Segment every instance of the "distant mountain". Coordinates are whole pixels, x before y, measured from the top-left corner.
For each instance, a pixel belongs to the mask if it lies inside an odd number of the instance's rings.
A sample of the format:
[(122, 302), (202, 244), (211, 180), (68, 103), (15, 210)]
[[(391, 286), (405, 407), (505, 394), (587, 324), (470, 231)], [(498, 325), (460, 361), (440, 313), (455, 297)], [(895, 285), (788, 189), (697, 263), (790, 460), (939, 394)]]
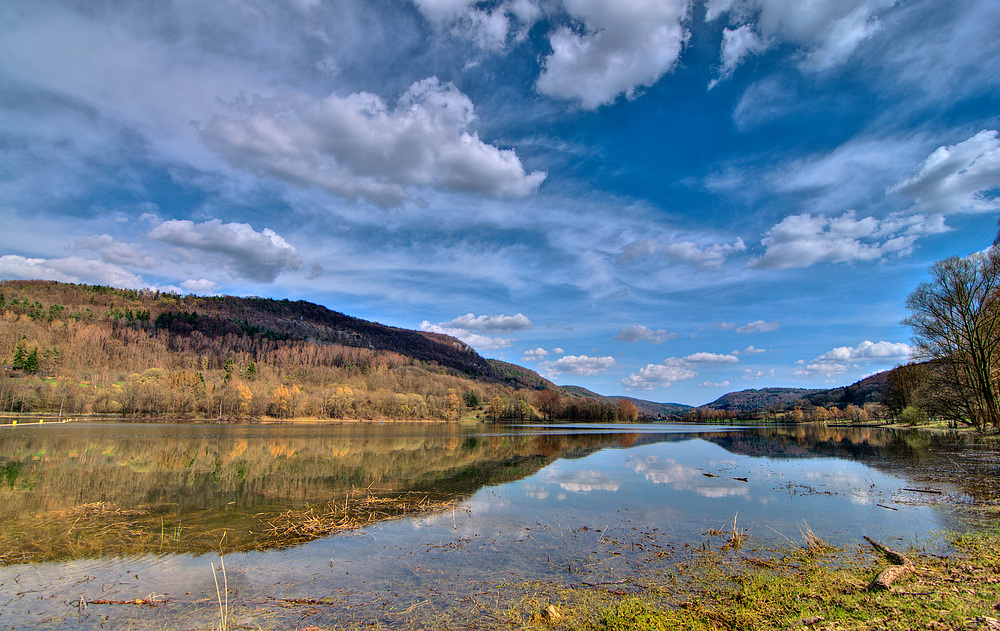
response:
[(761, 389), (750, 389), (729, 393), (704, 406), (713, 410), (744, 411), (763, 410), (773, 406), (784, 407), (799, 399), (807, 400), (807, 398), (827, 391), (819, 389), (777, 388), (765, 388)]
[(860, 407), (867, 403), (877, 403), (882, 402), (889, 384), (888, 378), (890, 371), (882, 371), (852, 384), (831, 389), (767, 388), (759, 389), (750, 389), (729, 393), (702, 407), (717, 410), (740, 412), (762, 411), (772, 407), (785, 408), (802, 401), (807, 405), (824, 407), (854, 405)]
[(825, 406), (834, 405), (842, 406), (852, 404), (860, 407), (867, 403), (875, 403), (882, 402), (886, 391), (889, 386), (889, 375), (891, 371), (887, 370), (875, 374), (858, 381), (851, 385), (818, 392), (805, 398), (812, 404)]
[(632, 402), (638, 409), (642, 418), (667, 418), (679, 416), (695, 408), (692, 406), (676, 403), (661, 403), (628, 397), (620, 397)]

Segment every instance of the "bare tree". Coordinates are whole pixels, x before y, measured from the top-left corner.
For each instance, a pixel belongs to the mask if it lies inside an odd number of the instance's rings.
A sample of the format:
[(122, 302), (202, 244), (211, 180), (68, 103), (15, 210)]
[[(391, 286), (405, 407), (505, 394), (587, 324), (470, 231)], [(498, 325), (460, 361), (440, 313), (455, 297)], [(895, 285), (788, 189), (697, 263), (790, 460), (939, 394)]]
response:
[(997, 380), (1000, 359), (1000, 257), (994, 248), (988, 253), (980, 253), (962, 258), (954, 257), (936, 263), (930, 270), (931, 280), (920, 284), (905, 303), (913, 314), (902, 322), (914, 329), (914, 341), (919, 359), (933, 360), (934, 368), (929, 372), (938, 393), (947, 393), (946, 406), (955, 418), (983, 430), (989, 423), (1000, 428), (1000, 399)]
[(555, 390), (547, 389), (538, 393), (535, 398), (535, 404), (539, 411), (546, 416), (546, 420), (551, 421), (562, 411), (563, 405), (562, 398)]

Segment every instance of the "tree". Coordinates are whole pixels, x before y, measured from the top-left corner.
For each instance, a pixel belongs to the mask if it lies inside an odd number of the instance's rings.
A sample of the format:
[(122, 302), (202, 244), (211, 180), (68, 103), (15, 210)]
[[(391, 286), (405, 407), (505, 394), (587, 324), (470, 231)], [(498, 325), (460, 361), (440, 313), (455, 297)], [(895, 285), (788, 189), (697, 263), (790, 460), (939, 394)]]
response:
[(632, 402), (625, 399), (619, 399), (617, 403), (617, 414), (618, 420), (625, 422), (635, 422), (638, 418), (638, 409)]
[(504, 410), (504, 402), (499, 396), (495, 396), (490, 400), (489, 409), (489, 414), (490, 420), (497, 422), (502, 418)]
[(902, 322), (913, 328), (917, 356), (932, 361), (934, 367), (929, 371), (940, 408), (954, 418), (982, 430), (989, 424), (1000, 427), (1000, 401), (997, 378), (1000, 367), (1000, 324), (1000, 256), (995, 248), (986, 254), (980, 253), (963, 258), (953, 257), (934, 264), (930, 269), (931, 280), (920, 284), (909, 297), (906, 304), (912, 314)]
[(548, 389), (538, 393), (535, 398), (535, 405), (540, 412), (545, 415), (547, 421), (551, 422), (555, 416), (561, 412), (563, 406), (562, 399), (556, 390)]
[(888, 374), (888, 386), (883, 395), (883, 403), (888, 409), (892, 416), (899, 416), (906, 407), (915, 405), (919, 407), (923, 402), (926, 387), (929, 377), (927, 364), (906, 364), (894, 367)]

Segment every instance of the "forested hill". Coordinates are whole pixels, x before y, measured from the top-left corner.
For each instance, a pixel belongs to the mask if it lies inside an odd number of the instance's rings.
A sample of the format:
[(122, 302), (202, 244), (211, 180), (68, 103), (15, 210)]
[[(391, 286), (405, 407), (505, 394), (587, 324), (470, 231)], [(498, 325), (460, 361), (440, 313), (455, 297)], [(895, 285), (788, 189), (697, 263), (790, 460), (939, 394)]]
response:
[[(563, 390), (527, 368), (481, 357), (473, 348), (450, 336), (391, 327), (348, 316), (308, 302), (246, 297), (203, 297), (43, 281), (0, 281), (0, 363), (0, 412), (35, 412), (96, 413), (179, 418), (240, 418), (317, 416), (321, 418), (446, 419), (473, 417), (521, 421), (541, 418), (587, 421), (629, 420), (639, 414), (635, 406), (620, 399)], [(550, 392), (543, 405), (540, 392)]]
[(187, 296), (151, 291), (122, 290), (101, 286), (74, 285), (41, 281), (0, 281), (0, 291), (6, 294), (7, 310), (36, 319), (68, 321), (86, 325), (104, 323), (157, 335), (163, 333), (170, 342), (171, 350), (183, 351), (185, 346), (198, 346), (198, 351), (239, 352), (261, 352), (284, 343), (315, 342), (369, 350), (382, 354), (395, 354), (478, 378), (504, 380), (491, 364), (463, 342), (447, 335), (396, 328), (352, 317), (309, 302), (225, 296), (211, 297)]
[(728, 393), (703, 407), (715, 410), (740, 412), (751, 411), (762, 411), (772, 408), (783, 409), (797, 405), (842, 407), (848, 405), (862, 406), (867, 403), (881, 403), (886, 397), (889, 386), (889, 376), (891, 371), (884, 371), (865, 378), (851, 385), (829, 389), (770, 388), (752, 389)]

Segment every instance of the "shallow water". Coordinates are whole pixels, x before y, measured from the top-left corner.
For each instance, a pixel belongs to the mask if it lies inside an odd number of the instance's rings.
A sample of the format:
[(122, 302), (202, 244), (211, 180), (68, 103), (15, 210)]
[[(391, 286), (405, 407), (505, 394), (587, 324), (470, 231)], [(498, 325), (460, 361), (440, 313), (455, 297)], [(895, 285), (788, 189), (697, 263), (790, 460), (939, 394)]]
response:
[[(565, 585), (625, 583), (647, 572), (658, 572), (735, 524), (757, 542), (801, 541), (806, 528), (833, 545), (854, 545), (864, 536), (901, 545), (928, 545), (940, 530), (967, 528), (971, 508), (996, 502), (997, 453), (967, 440), (882, 430), (806, 426), (751, 428), (678, 425), (540, 426), (445, 425), (441, 424), (285, 426), (132, 425), (102, 423), (23, 426), (0, 431), (0, 536), (28, 562), (17, 563), (10, 549), (0, 573), (0, 628), (210, 628), (218, 622), (217, 594), (227, 591), (236, 624), (252, 628), (368, 623), (405, 628), (478, 602), (503, 583), (536, 580)], [(431, 492), (460, 500), (449, 510), (377, 523), (296, 545), (262, 535), (265, 525), (286, 510), (317, 506), (352, 495)], [(143, 599), (150, 597), (161, 606), (86, 603)], [(116, 519), (128, 524), (114, 530), (105, 525)]]

